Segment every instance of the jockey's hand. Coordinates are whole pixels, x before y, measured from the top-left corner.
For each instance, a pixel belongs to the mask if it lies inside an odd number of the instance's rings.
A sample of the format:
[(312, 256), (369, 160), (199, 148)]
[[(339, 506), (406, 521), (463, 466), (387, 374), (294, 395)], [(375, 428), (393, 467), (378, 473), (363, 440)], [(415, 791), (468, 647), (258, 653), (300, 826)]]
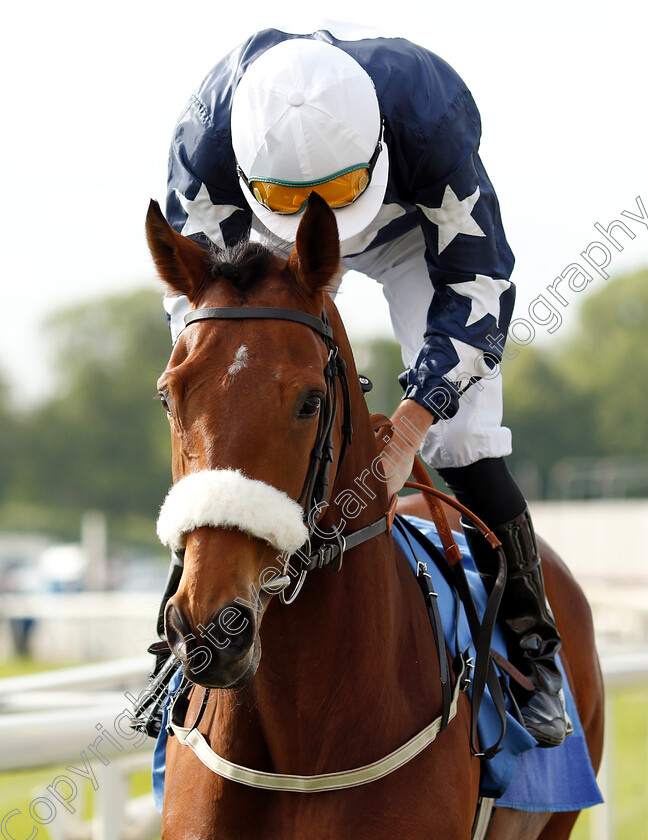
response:
[(385, 445), (382, 451), (388, 461), (385, 465), (385, 473), (390, 476), (387, 483), (388, 499), (401, 489), (411, 474), (413, 462), (422, 442), (423, 438), (430, 426), (436, 419), (434, 415), (413, 399), (403, 399), (391, 418), (394, 428), (394, 434), (390, 442)]

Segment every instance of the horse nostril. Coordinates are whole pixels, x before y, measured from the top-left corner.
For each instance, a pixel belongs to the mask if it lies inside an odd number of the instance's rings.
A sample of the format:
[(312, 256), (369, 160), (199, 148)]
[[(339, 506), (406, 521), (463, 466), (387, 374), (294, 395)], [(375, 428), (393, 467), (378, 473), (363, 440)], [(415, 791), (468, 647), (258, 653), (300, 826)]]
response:
[(236, 658), (245, 654), (253, 642), (255, 630), (254, 615), (251, 610), (236, 604), (230, 604), (217, 612), (206, 626), (198, 624), (198, 631), (211, 645), (230, 657)]
[(170, 600), (167, 604), (165, 611), (165, 634), (169, 645), (173, 652), (178, 656), (186, 655), (195, 640), (195, 636), (191, 632), (189, 624), (181, 610)]

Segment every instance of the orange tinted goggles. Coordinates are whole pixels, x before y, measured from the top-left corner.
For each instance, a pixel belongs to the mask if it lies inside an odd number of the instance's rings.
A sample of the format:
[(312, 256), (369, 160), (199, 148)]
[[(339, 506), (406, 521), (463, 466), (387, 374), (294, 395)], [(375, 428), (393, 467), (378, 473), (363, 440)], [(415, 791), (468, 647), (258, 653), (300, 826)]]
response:
[(317, 192), (332, 209), (340, 208), (350, 205), (365, 191), (371, 180), (373, 170), (382, 148), (382, 144), (379, 140), (368, 164), (363, 164), (342, 172), (327, 180), (303, 184), (287, 183), (279, 183), (267, 180), (248, 180), (238, 165), (237, 168), (238, 174), (245, 182), (257, 201), (271, 211), (280, 214), (292, 215), (301, 212), (311, 192)]
[(250, 181), (249, 186), (256, 200), (271, 211), (280, 214), (294, 214), (301, 211), (311, 192), (316, 192), (324, 199), (331, 208), (341, 208), (349, 205), (364, 192), (369, 182), (369, 167), (363, 167), (333, 178), (322, 183), (310, 185), (300, 185), (278, 184), (267, 181)]

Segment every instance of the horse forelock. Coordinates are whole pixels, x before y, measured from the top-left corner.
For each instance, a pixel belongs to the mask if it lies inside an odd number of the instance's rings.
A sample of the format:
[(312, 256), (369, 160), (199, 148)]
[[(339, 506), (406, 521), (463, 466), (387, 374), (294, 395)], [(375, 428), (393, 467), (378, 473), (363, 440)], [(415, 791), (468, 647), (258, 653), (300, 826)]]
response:
[(284, 250), (278, 247), (270, 247), (246, 238), (224, 249), (213, 248), (210, 254), (211, 269), (207, 277), (213, 282), (220, 283), (224, 281), (232, 292), (245, 302), (253, 292), (263, 292), (265, 283), (272, 278), (280, 277), (283, 288), (292, 293), (303, 302), (311, 302), (315, 292), (334, 292), (339, 284), (337, 277), (331, 279), (330, 283), (315, 284), (314, 288), (304, 284), (294, 271), (292, 262), (286, 258)]
[(224, 249), (214, 249), (211, 253), (211, 278), (215, 280), (225, 280), (242, 299), (246, 299), (249, 293), (259, 287), (272, 271), (280, 263), (278, 255), (271, 249), (259, 243), (244, 239), (231, 246)]

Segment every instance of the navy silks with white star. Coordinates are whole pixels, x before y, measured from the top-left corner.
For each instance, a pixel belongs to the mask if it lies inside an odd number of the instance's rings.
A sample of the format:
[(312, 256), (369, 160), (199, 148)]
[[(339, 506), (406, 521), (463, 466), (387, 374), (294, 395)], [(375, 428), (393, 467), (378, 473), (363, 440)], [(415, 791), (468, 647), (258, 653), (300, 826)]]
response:
[(514, 286), (509, 280), (515, 261), (504, 234), (496, 195), (478, 155), (481, 128), (479, 114), (471, 94), (454, 70), (438, 56), (403, 39), (338, 40), (325, 31), (297, 36), (271, 29), (258, 33), (218, 63), (191, 98), (176, 127), (170, 151), (167, 216), (174, 228), (187, 236), (210, 240), (220, 247), (234, 243), (249, 232), (252, 214), (239, 186), (230, 134), (230, 111), (233, 92), (248, 65), (269, 48), (292, 37), (306, 37), (334, 44), (352, 56), (373, 79), (383, 116), (390, 163), (389, 179), (384, 202), (395, 212), (385, 212), (385, 222), (362, 247), (363, 252), (391, 241), (419, 225), (426, 241), (425, 257), (434, 294), (429, 310), (424, 341), (409, 368), (399, 378), (407, 396), (431, 408), (435, 403), (443, 406), (436, 413), (448, 419), (457, 411), (460, 393), (499, 361), (514, 302)]

